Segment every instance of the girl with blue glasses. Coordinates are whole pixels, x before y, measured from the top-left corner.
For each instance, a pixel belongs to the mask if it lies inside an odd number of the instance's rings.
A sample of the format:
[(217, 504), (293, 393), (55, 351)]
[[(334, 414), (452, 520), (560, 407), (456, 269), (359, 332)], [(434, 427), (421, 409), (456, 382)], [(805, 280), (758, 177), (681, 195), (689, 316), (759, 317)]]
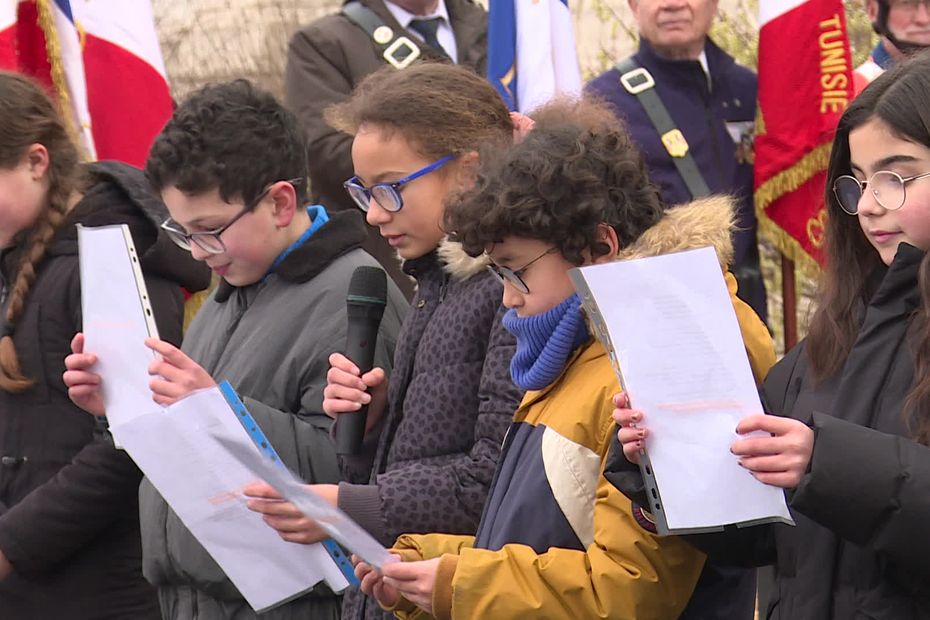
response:
[[(483, 258), (474, 259), (447, 239), (442, 224), (447, 200), (474, 185), (479, 149), (486, 144), (510, 144), (515, 126), (501, 98), (485, 79), (463, 68), (450, 65), (421, 64), (397, 72), (393, 67), (367, 78), (349, 101), (329, 111), (330, 123), (354, 136), (352, 151), (355, 176), (344, 184), (371, 226), (376, 226), (404, 262), (403, 270), (417, 281), (417, 292), (399, 335), (391, 378), (378, 368), (364, 374), (339, 352), (332, 355), (322, 408), (334, 418), (368, 404), (368, 431), (362, 456), (341, 461), (346, 479), (331, 500), (388, 547), (402, 533), (421, 532), (473, 533), (477, 527), (498, 460), (503, 437), (522, 394), (510, 379), (509, 364), (515, 349), (514, 339), (503, 327), (502, 285)], [(287, 503), (253, 499), (251, 505), (287, 540), (308, 543), (324, 538), (322, 532)], [(345, 597), (343, 619), (392, 618), (373, 601), (350, 591)], [(246, 492), (263, 497), (276, 497), (271, 489), (261, 484)]]

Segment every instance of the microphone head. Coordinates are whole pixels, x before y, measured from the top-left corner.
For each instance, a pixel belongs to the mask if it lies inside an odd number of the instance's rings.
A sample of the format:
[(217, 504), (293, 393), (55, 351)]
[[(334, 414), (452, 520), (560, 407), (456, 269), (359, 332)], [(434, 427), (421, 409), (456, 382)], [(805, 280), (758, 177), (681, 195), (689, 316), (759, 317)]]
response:
[(386, 305), (387, 297), (387, 283), (385, 271), (379, 267), (367, 266), (359, 266), (354, 271), (350, 281), (346, 300), (348, 304), (378, 305), (382, 306)]

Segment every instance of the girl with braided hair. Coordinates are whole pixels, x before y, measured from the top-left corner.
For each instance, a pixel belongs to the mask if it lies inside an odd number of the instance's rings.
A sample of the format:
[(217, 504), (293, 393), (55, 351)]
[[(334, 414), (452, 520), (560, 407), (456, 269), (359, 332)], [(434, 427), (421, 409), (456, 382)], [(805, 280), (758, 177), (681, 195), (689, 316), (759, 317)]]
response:
[(160, 334), (169, 341), (180, 342), (183, 313), (182, 286), (192, 291), (206, 287), (210, 274), (160, 235), (157, 224), (166, 217), (166, 210), (147, 188), (140, 170), (114, 162), (83, 165), (59, 114), (42, 89), (23, 76), (0, 71), (0, 609), (4, 618), (159, 618), (157, 597), (142, 575), (137, 498), (140, 473), (125, 453), (113, 449), (101, 428), (70, 401), (61, 377), (73, 334), (81, 330), (81, 307), (76, 224), (91, 226), (128, 224), (140, 255)]

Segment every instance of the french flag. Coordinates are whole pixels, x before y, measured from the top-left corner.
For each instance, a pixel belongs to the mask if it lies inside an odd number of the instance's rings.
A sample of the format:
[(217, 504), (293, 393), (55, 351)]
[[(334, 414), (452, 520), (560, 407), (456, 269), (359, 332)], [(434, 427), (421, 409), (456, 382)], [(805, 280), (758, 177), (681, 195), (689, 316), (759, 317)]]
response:
[(63, 108), (70, 113), (75, 131), (89, 159), (115, 159), (139, 166), (143, 165), (152, 142), (171, 114), (173, 107), (149, 0), (102, 0), (71, 2), (67, 0), (0, 0), (0, 67), (27, 73), (50, 86)]
[(566, 0), (490, 0), (488, 21), (488, 78), (500, 93), (512, 111), (528, 112), (559, 95), (579, 96), (582, 88), (571, 15)]

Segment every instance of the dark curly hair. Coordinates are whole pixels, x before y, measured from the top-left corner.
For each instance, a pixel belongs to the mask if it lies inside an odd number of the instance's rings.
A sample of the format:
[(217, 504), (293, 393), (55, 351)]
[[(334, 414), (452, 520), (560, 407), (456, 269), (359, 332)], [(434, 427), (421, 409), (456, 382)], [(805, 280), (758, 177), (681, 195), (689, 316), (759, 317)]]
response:
[[(188, 194), (197, 195), (217, 189), (222, 199), (229, 202), (239, 199), (247, 203), (257, 198), (268, 184), (281, 180), (306, 177), (307, 163), (303, 137), (295, 117), (270, 94), (241, 79), (225, 83), (205, 86), (195, 92), (179, 106), (154, 142), (145, 169), (146, 177), (157, 192), (171, 185)], [(296, 188), (298, 201), (306, 201), (306, 183), (301, 183)]]
[(444, 225), (473, 257), (511, 236), (542, 240), (554, 245), (570, 263), (581, 265), (584, 261), (583, 252), (588, 251), (592, 259), (610, 251), (606, 244), (598, 240), (598, 225), (607, 223), (616, 231), (621, 247), (628, 245), (661, 219), (664, 209), (658, 189), (648, 179), (643, 161), (625, 129), (610, 110), (592, 101), (557, 101), (537, 110), (533, 115), (536, 124), (523, 141), (507, 149), (491, 148), (482, 151), (476, 186), (447, 205)]
[(512, 138), (513, 126), (508, 109), (498, 93), (486, 79), (463, 67), (446, 63), (423, 62), (399, 71), (391, 67), (385, 67), (365, 78), (347, 101), (329, 107), (324, 114), (328, 123), (339, 130), (354, 136), (362, 124), (370, 123), (385, 129), (398, 131), (424, 158), (435, 159), (448, 155), (458, 156), (475, 150), (484, 143), (509, 143)]

